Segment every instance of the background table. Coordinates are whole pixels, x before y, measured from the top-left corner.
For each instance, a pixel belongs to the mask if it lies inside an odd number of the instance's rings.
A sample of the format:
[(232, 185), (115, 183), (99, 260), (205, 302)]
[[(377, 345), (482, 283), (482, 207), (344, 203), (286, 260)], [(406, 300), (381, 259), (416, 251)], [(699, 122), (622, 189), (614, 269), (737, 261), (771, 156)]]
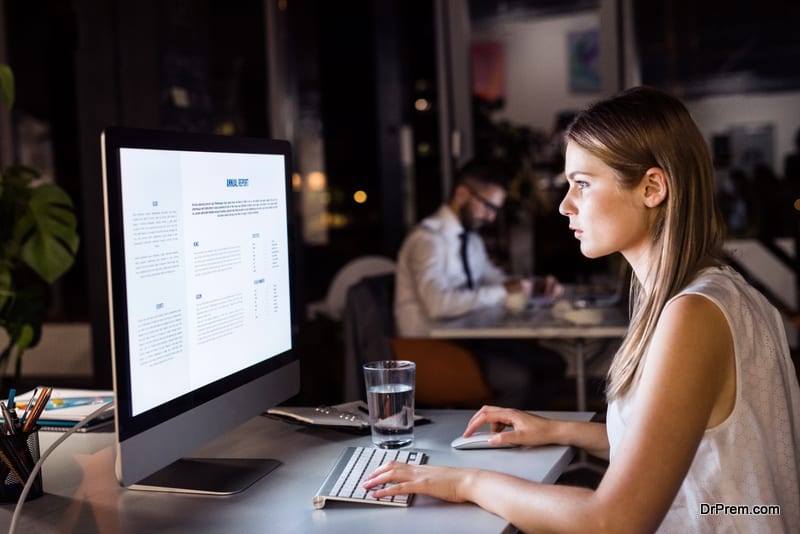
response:
[(586, 366), (590, 355), (589, 344), (591, 340), (622, 338), (627, 332), (627, 318), (625, 313), (620, 307), (596, 308), (602, 315), (602, 320), (599, 324), (579, 325), (554, 317), (551, 307), (538, 307), (517, 313), (513, 313), (501, 308), (484, 308), (455, 319), (434, 322), (429, 333), (431, 338), (454, 339), (541, 339), (556, 340), (563, 351), (575, 357), (577, 410), (586, 411)]
[[(508, 527), (506, 521), (471, 504), (446, 503), (426, 496), (418, 496), (411, 508), (397, 508), (366, 504), (330, 503), (323, 509), (315, 511), (311, 501), (344, 446), (371, 445), (369, 436), (356, 436), (332, 430), (303, 427), (263, 417), (256, 417), (194, 454), (199, 457), (245, 457), (278, 459), (284, 464), (240, 494), (223, 497), (133, 491), (119, 487), (114, 474), (113, 433), (77, 434), (69, 437), (44, 464), (44, 496), (26, 503), (17, 533), (79, 532), (84, 533), (234, 533), (238, 532), (327, 533), (380, 532), (384, 534), (418, 532), (500, 533)], [(457, 451), (450, 447), (450, 441), (462, 432), (472, 412), (464, 410), (428, 410), (423, 413), (433, 422), (416, 428), (414, 448), (426, 452), (430, 464), (480, 467), (509, 473), (535, 481), (554, 482), (573, 457), (572, 448), (560, 446), (495, 450)], [(540, 412), (546, 415), (589, 421), (593, 414), (569, 412)], [(0, 529), (8, 529), (14, 505), (5, 505), (0, 508)], [(41, 432), (43, 451), (60, 434)]]

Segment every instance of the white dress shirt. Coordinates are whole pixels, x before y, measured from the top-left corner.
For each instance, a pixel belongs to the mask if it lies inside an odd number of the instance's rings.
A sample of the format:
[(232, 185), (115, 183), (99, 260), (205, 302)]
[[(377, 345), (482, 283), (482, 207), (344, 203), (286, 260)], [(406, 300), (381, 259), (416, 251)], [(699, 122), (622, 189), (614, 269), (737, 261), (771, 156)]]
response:
[(459, 316), (481, 307), (501, 305), (506, 296), (506, 291), (503, 285), (506, 275), (490, 261), (482, 238), (475, 232), (467, 233), (467, 255), (475, 289), (469, 289), (460, 251), (463, 227), (449, 206), (443, 204), (436, 213), (420, 222), (406, 238), (398, 254), (394, 310), (398, 336), (403, 337), (427, 337), (430, 327), (430, 321)]

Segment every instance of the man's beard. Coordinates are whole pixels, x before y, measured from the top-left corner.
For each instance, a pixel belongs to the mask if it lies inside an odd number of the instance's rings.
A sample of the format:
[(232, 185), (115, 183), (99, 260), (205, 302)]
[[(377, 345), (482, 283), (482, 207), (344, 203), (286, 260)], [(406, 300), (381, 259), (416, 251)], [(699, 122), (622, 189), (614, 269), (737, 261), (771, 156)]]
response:
[(476, 219), (470, 210), (468, 204), (466, 204), (460, 208), (459, 213), (459, 220), (465, 230), (470, 231), (478, 231), (484, 224), (484, 222)]

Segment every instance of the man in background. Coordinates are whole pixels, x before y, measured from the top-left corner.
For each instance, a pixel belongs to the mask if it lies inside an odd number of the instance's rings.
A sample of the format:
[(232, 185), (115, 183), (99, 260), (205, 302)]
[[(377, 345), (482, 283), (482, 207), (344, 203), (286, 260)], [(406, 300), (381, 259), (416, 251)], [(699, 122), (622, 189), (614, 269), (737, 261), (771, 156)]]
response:
[[(491, 162), (471, 161), (458, 171), (451, 197), (436, 212), (419, 223), (405, 239), (398, 256), (394, 310), (397, 332), (400, 337), (428, 337), (431, 321), (461, 316), (482, 307), (503, 306), (509, 297), (527, 299), (533, 291), (533, 281), (509, 276), (491, 262), (483, 240), (476, 231), (494, 221), (506, 198), (506, 179), (499, 166)], [(544, 408), (545, 397), (563, 377), (565, 366), (560, 356), (531, 342), (502, 340), (476, 340), (462, 343), (477, 356), (497, 403), (522, 408)], [(541, 293), (557, 296), (561, 289), (553, 276), (542, 279)]]

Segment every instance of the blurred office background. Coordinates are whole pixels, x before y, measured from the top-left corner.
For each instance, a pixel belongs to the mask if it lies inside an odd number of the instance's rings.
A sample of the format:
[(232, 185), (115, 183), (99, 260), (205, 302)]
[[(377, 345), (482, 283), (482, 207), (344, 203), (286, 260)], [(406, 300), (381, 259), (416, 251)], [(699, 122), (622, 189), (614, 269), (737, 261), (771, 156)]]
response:
[(800, 3), (795, 1), (591, 0), (171, 0), (52, 0), (40, 2), (0, 0), (0, 63), (10, 64), (16, 76), (17, 100), (12, 112), (0, 111), (0, 163), (20, 162), (33, 166), (71, 193), (80, 215), (81, 253), (75, 268), (55, 287), (45, 336), (36, 354), (26, 354), (23, 368), (33, 383), (111, 387), (104, 261), (99, 134), (110, 125), (289, 139), (294, 147), (294, 193), (301, 239), (296, 253), (297, 305), (306, 402), (340, 402), (341, 324), (322, 304), (337, 272), (355, 258), (371, 255), (393, 258), (407, 230), (447, 198), (454, 169), (471, 157), (489, 155), (506, 160), (514, 173), (508, 207), (486, 236), (495, 259), (516, 274), (553, 273), (566, 282), (591, 282), (614, 270), (614, 260), (584, 261), (556, 208), (563, 189), (560, 133), (575, 112), (595, 100), (636, 84), (655, 85), (680, 97), (692, 111), (713, 152), (735, 261), (787, 312), (787, 325), (797, 309), (795, 247), (799, 174), (791, 162), (800, 142)]

